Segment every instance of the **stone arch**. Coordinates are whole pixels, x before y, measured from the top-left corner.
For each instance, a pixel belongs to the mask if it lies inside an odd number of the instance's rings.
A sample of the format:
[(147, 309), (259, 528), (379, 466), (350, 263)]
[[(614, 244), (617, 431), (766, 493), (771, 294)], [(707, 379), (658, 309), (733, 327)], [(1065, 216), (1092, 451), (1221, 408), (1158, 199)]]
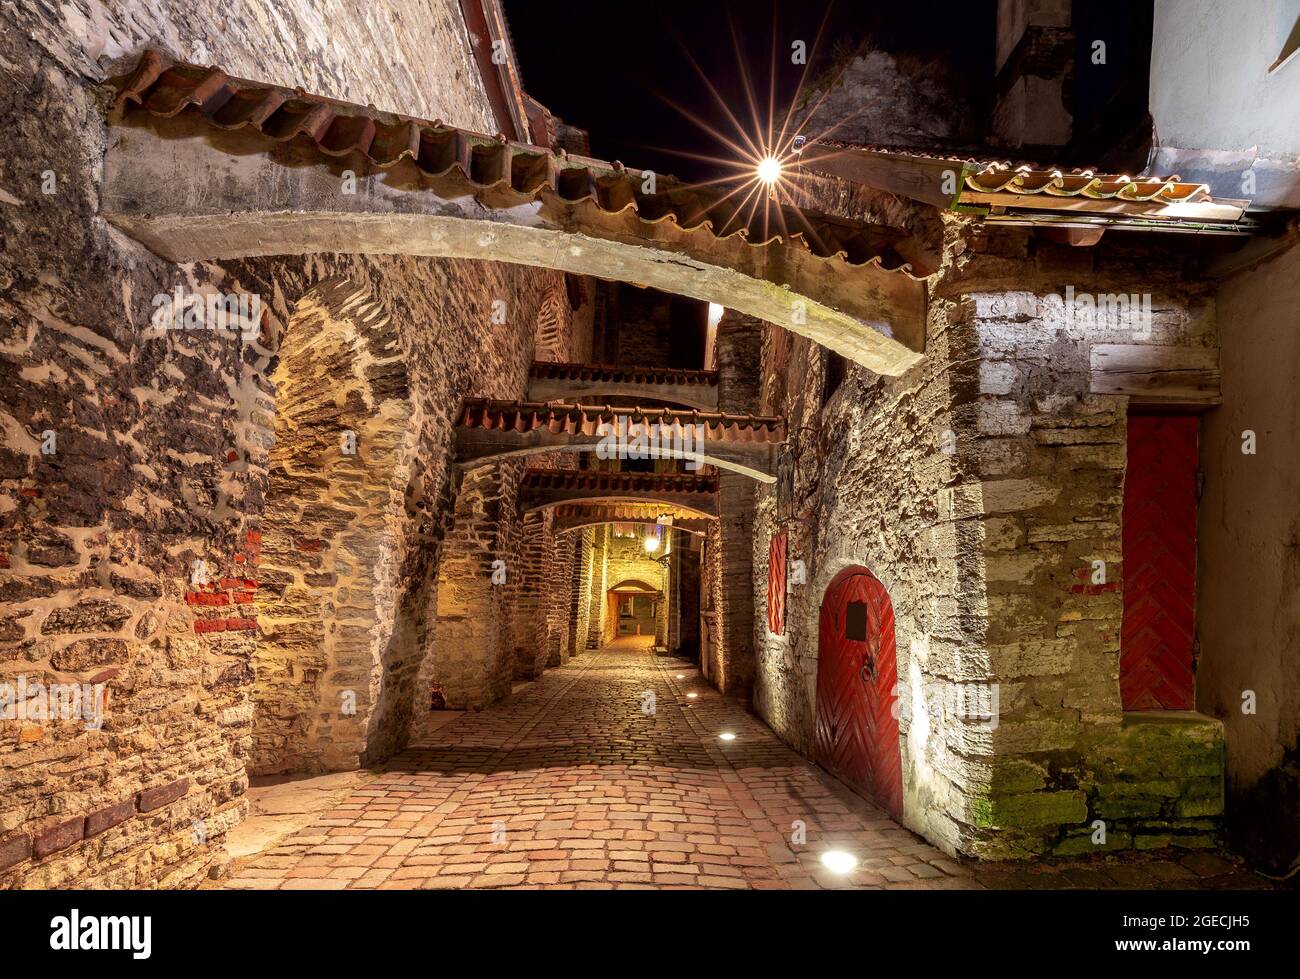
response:
[[(798, 332), (881, 374), (898, 375), (920, 362), (925, 345), (926, 286), (891, 249), (874, 248), (865, 227), (819, 217), (790, 218), (786, 234), (759, 241), (717, 219), (716, 204), (664, 177), (664, 191), (642, 192), (642, 173), (592, 160), (570, 161), (539, 149), (322, 99), (192, 66), (179, 73), (157, 52), (149, 52), (121, 84), (113, 121), (134, 127), (128, 136), (110, 141), (101, 196), (103, 216), (159, 254), (176, 261), (332, 252), (397, 254), (486, 259), (632, 282), (724, 306)], [(314, 136), (290, 119), (286, 136), (264, 118), (230, 120), (222, 111), (235, 91), (283, 105), (313, 104)], [(321, 143), (327, 132), (369, 133), (364, 142)], [(344, 177), (354, 182), (355, 192), (339, 193)]]
[(391, 322), (365, 286), (338, 275), (315, 284), (291, 307), (270, 378), (274, 386), (274, 443), (270, 446), (256, 605), (261, 635), (254, 654), (255, 671), (252, 769), (255, 773), (334, 770), (358, 767), (395, 749), (402, 738), (400, 672), (415, 652), (414, 618), (403, 596), (402, 573), (410, 543), (405, 499), (417, 446), (418, 411), (409, 398), (406, 368)]
[[(706, 443), (706, 452), (688, 452), (665, 448), (649, 447), (644, 450), (649, 457), (656, 459), (677, 459), (715, 466), (720, 469), (739, 474), (757, 482), (771, 484), (776, 483), (775, 465), (771, 458), (776, 452), (765, 453), (769, 459), (751, 458), (745, 443)], [(596, 440), (583, 444), (549, 445), (507, 450), (460, 462), (465, 469), (499, 464), (508, 460), (563, 453), (595, 452), (599, 447)]]
[[(557, 535), (580, 533), (586, 529), (611, 523), (626, 524), (650, 527), (659, 526), (656, 521), (644, 519), (612, 520), (594, 517), (589, 521), (574, 523), (556, 531)], [(670, 529), (700, 537), (705, 536), (706, 530), (691, 527), (685, 527), (674, 523)]]
[(660, 589), (653, 585), (640, 579), (630, 578), (625, 578), (610, 587), (608, 590), (614, 592), (622, 590), (633, 591), (644, 593), (660, 593)]
[(418, 736), (430, 708), (479, 709), (509, 694), (512, 675), (508, 597), (517, 593), (515, 580), (520, 570), (515, 559), (518, 542), (518, 522), (510, 518), (522, 467), (515, 463), (477, 468), (464, 474), (457, 489), (449, 534), (443, 542), (436, 573), (436, 596), (431, 613), (431, 640), (421, 659), (415, 683), (411, 733)]
[[(556, 507), (577, 503), (592, 504), (616, 504), (621, 503), (644, 504), (661, 507), (666, 511), (679, 511), (685, 516), (693, 518), (716, 521), (716, 515), (681, 502), (647, 496), (629, 496), (609, 495), (586, 497), (538, 504), (525, 510), (526, 513), (550, 510)], [(599, 523), (618, 523), (631, 521), (605, 520)]]

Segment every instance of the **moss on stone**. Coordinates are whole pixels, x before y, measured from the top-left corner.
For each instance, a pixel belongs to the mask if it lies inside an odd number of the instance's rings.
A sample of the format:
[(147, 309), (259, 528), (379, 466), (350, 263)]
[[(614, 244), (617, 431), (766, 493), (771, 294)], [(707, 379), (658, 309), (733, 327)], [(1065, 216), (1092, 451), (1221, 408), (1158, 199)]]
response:
[(1124, 832), (1113, 832), (1108, 830), (1105, 843), (1099, 844), (1093, 842), (1091, 829), (1076, 833), (1071, 833), (1052, 850), (1053, 854), (1059, 856), (1075, 856), (1126, 850), (1132, 847), (1133, 839), (1131, 834)]
[(1085, 794), (1080, 791), (1024, 793), (1006, 796), (994, 796), (977, 802), (973, 813), (975, 825), (990, 828), (1012, 828), (1057, 825), (1082, 822), (1088, 815)]

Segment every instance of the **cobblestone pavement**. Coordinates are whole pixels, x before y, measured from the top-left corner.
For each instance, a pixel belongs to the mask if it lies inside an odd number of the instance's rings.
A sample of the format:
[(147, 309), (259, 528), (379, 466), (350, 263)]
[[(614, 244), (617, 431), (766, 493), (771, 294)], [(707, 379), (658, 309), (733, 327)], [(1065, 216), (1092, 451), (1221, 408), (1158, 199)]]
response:
[[(1259, 886), (1268, 883), (1245, 872), (1231, 859), (1207, 853), (1011, 866), (976, 865), (951, 859), (842, 786), (784, 745), (761, 721), (708, 687), (694, 667), (621, 644), (550, 671), (502, 704), (456, 718), (270, 849), (236, 861), (218, 886), (246, 889), (386, 888), (886, 888)], [(841, 876), (822, 867), (820, 856), (829, 849), (846, 850), (858, 857), (857, 869)], [(796, 820), (805, 824), (806, 844), (790, 844)]]

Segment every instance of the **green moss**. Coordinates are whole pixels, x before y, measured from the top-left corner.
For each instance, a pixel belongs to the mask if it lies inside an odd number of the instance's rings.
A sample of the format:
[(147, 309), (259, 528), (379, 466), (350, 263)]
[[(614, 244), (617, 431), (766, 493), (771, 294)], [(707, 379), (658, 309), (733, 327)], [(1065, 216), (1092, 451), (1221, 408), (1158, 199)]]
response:
[(1038, 791), (1046, 785), (1046, 770), (1041, 766), (1022, 759), (998, 760), (992, 776), (990, 794), (995, 796), (1004, 795), (1012, 795)]
[(1088, 815), (1085, 794), (1080, 791), (1061, 791), (1057, 792), (1037, 792), (991, 797), (977, 802), (974, 813), (975, 825), (990, 828), (1014, 828), (1081, 823)]
[(1069, 835), (1051, 851), (1056, 856), (1072, 856), (1087, 855), (1130, 849), (1133, 843), (1131, 833), (1108, 831), (1105, 844), (1093, 843), (1091, 830), (1080, 833)]

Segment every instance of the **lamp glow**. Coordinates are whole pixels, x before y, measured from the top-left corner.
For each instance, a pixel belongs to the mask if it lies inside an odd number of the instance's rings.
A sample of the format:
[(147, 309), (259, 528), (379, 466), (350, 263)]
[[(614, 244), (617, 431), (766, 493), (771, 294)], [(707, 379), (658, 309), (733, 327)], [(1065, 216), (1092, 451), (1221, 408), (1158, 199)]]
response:
[(766, 156), (757, 165), (757, 176), (760, 181), (770, 187), (776, 184), (781, 176), (782, 167), (780, 162), (776, 157)]
[(857, 865), (857, 859), (851, 854), (844, 851), (832, 850), (822, 854), (820, 860), (824, 867), (836, 874), (846, 874), (852, 871)]
[(647, 535), (643, 540), (643, 546), (647, 553), (653, 553), (659, 548), (659, 538), (654, 535)]
[(730, 742), (736, 740), (736, 735), (731, 732), (724, 732), (719, 735), (719, 737), (721, 740)]

